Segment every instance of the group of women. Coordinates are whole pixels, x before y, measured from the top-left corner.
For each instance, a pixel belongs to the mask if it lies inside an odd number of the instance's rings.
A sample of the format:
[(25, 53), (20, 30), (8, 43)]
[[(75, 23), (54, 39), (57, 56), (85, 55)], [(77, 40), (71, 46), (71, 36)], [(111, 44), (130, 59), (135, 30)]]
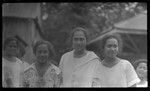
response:
[(2, 72), (3, 87), (147, 87), (147, 61), (145, 60), (140, 60), (136, 63), (136, 67), (134, 68), (130, 62), (124, 59), (118, 58), (117, 55), (118, 54), (120, 50), (121, 42), (119, 37), (115, 35), (111, 35), (105, 36), (102, 41), (103, 59), (98, 57), (95, 53), (86, 49), (86, 44), (88, 40), (88, 37), (87, 32), (84, 28), (78, 27), (73, 30), (73, 31), (70, 38), (71, 38), (72, 46), (73, 50), (62, 55), (59, 65), (59, 67), (55, 66), (52, 62), (54, 56), (54, 52), (53, 47), (49, 42), (45, 41), (38, 41), (34, 44), (33, 48), (33, 52), (36, 58), (34, 63), (25, 67), (23, 64), (26, 62), (23, 62), (14, 55), (16, 54), (18, 47), (18, 42), (16, 38), (8, 38), (4, 43), (4, 51), (3, 55), (2, 62), (3, 67)]

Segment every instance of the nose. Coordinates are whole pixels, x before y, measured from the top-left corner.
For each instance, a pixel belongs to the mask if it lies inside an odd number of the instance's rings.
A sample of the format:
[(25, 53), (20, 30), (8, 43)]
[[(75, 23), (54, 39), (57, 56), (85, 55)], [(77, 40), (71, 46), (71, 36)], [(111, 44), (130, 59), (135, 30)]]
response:
[(116, 49), (113, 47), (109, 48), (113, 51)]
[(45, 54), (43, 53), (41, 53), (40, 56), (45, 56)]

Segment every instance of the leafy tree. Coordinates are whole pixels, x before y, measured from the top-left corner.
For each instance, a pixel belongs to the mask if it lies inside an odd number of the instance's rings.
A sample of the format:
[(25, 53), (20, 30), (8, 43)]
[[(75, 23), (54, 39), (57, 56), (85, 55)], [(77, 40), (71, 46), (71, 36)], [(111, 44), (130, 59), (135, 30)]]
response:
[(51, 42), (55, 47), (55, 49), (57, 52), (58, 57), (55, 59), (59, 61), (61, 55), (67, 51), (69, 51), (71, 47), (71, 44), (69, 40), (69, 36), (72, 29), (78, 26), (84, 27), (87, 28), (90, 36), (90, 39), (92, 39), (96, 37), (103, 31), (109, 30), (113, 25), (115, 23), (125, 20), (134, 16), (142, 11), (147, 9), (147, 4), (145, 3), (137, 3), (139, 2), (132, 3), (134, 2), (123, 3), (113, 2), (115, 3), (109, 2), (102, 2), (98, 3), (41, 3), (42, 14), (41, 18), (43, 19), (42, 22), (42, 29), (44, 30), (44, 34), (47, 40)]

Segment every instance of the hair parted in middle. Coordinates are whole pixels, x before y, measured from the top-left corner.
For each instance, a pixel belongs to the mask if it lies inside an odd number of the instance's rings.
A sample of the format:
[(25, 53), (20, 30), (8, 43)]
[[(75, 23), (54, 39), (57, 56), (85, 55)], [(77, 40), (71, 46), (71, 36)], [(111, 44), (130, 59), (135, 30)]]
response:
[(53, 58), (57, 55), (55, 55), (55, 51), (52, 44), (50, 42), (43, 40), (38, 40), (40, 41), (36, 41), (33, 45), (33, 52), (36, 56), (36, 51), (39, 45), (46, 44), (48, 48), (49, 52), (49, 57)]

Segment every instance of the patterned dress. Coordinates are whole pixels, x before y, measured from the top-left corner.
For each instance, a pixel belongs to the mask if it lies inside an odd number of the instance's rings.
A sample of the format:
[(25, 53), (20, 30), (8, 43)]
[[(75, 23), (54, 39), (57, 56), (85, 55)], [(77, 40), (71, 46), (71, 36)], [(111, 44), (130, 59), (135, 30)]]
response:
[(38, 72), (36, 68), (35, 69), (35, 64), (30, 65), (32, 66), (28, 66), (30, 67), (26, 69), (23, 74), (23, 86), (26, 87), (58, 87), (59, 85), (59, 81), (60, 83), (59, 79), (58, 75), (59, 75), (61, 71), (60, 70), (59, 68), (54, 65), (53, 64), (49, 66), (49, 67), (43, 76), (44, 77), (40, 77), (38, 74)]

